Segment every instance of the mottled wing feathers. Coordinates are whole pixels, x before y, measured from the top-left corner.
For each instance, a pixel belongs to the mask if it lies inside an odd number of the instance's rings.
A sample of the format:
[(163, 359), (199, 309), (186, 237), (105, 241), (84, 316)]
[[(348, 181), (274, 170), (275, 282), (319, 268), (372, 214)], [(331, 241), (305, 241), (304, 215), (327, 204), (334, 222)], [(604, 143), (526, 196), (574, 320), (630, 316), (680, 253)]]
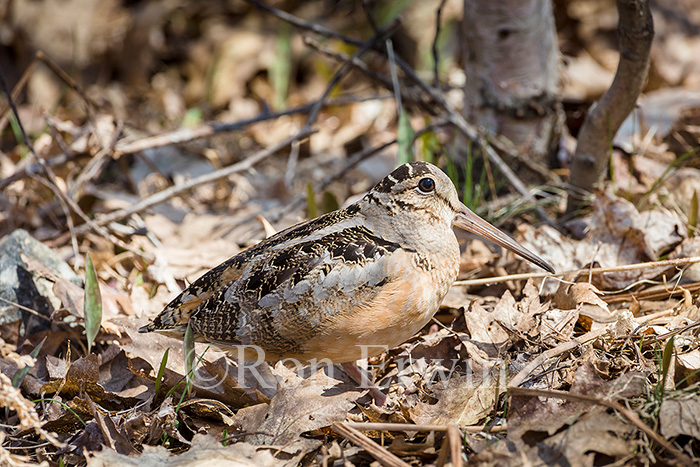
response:
[(227, 286), (238, 279), (245, 267), (259, 259), (267, 250), (278, 246), (283, 243), (308, 236), (313, 232), (351, 217), (358, 211), (354, 205), (345, 209), (326, 214), (315, 219), (293, 226), (274, 235), (249, 248), (219, 265), (206, 273), (194, 282), (185, 290), (170, 302), (158, 316), (149, 324), (139, 329), (140, 332), (158, 331), (175, 337), (183, 335), (193, 310), (218, 292), (222, 287)]
[(234, 281), (241, 275), (244, 258), (239, 254), (205, 273), (169, 303), (159, 315), (149, 324), (139, 329), (140, 332), (160, 331), (175, 337), (184, 335), (185, 329), (190, 318), (191, 312), (223, 286)]
[[(233, 257), (201, 276), (176, 298), (172, 300), (152, 322), (139, 330), (143, 332), (157, 331), (173, 336), (182, 336), (188, 323), (195, 316), (196, 331), (207, 339), (237, 343), (251, 343), (275, 337), (285, 349), (289, 346), (279, 334), (266, 327), (275, 327), (274, 321), (286, 322), (293, 331), (289, 334), (301, 338), (307, 322), (305, 317), (295, 327), (294, 306), (284, 307), (303, 299), (306, 295), (331, 299), (328, 291), (335, 290), (333, 281), (339, 281), (340, 275), (348, 275), (350, 281), (362, 275), (361, 268), (351, 268), (355, 265), (363, 265), (397, 249), (398, 245), (383, 240), (351, 220), (357, 212), (357, 205), (352, 205), (345, 209), (333, 212), (282, 231)], [(274, 313), (271, 320), (264, 313)], [(340, 269), (344, 266), (348, 269), (341, 274)], [(319, 280), (327, 285), (320, 285)]]
[(383, 240), (362, 227), (353, 227), (325, 236), (322, 240), (299, 243), (268, 252), (264, 259), (246, 267), (242, 275), (228, 287), (223, 287), (192, 312), (190, 322), (196, 334), (214, 342), (233, 344), (257, 345), (266, 350), (269, 359), (302, 352), (304, 343), (325, 329), (329, 324), (356, 309), (372, 302), (385, 283), (391, 280), (388, 276), (389, 254), (397, 249), (398, 245)]

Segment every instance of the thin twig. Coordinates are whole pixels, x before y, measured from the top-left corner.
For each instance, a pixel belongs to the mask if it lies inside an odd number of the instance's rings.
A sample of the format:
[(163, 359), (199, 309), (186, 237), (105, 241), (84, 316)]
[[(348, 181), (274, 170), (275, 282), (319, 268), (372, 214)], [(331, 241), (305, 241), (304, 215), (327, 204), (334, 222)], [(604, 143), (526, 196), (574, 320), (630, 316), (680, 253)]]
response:
[[(19, 97), (27, 82), (39, 62), (36, 56), (25, 70), (20, 78), (13, 88), (12, 91), (12, 98), (16, 101)], [(0, 132), (3, 131), (8, 121), (11, 114), (7, 111), (11, 109), (8, 104), (6, 108), (4, 104), (0, 106)]]
[(265, 4), (256, 0), (244, 0), (262, 10), (272, 14), (277, 17), (297, 27), (317, 33), (323, 36), (335, 38), (347, 43), (357, 46), (361, 46), (365, 44), (363, 41), (353, 39), (319, 25), (315, 23), (309, 22), (283, 11)]
[[(496, 165), (517, 192), (533, 205), (535, 210), (545, 223), (558, 230), (561, 229), (537, 203), (534, 197), (515, 173), (508, 166), (488, 142), (487, 138), (482, 135), (480, 131), (466, 121), (445, 99), (441, 92), (423, 81), (408, 64), (399, 57), (395, 57), (396, 65), (414, 82), (440, 107), (447, 113), (450, 120), (466, 137), (484, 147), (489, 160)], [(360, 46), (366, 46), (364, 42), (353, 39), (318, 25), (301, 19), (283, 11), (264, 4), (256, 0), (245, 0), (248, 2), (300, 28), (312, 31), (322, 35), (337, 38), (349, 44)], [(509, 154), (516, 152), (504, 145), (500, 149)], [(378, 49), (383, 53), (383, 49)]]
[[(31, 175), (38, 173), (41, 169), (39, 163), (33, 163), (26, 167), (17, 170), (12, 174), (0, 181), (0, 190), (5, 190), (3, 189), (15, 182), (23, 179)], [(53, 157), (50, 159), (44, 161), (50, 167), (55, 167), (66, 163), (81, 156), (82, 154), (64, 152), (64, 153)]]
[[(347, 44), (359, 47), (365, 46), (366, 42), (361, 40), (355, 39), (336, 32), (314, 23), (305, 20), (278, 9), (264, 4), (257, 0), (244, 0), (267, 12), (301, 29), (316, 33), (326, 37), (337, 39)], [(378, 41), (375, 45), (374, 50), (380, 52), (384, 52), (383, 44)], [(427, 111), (431, 111), (425, 104), (418, 99), (413, 98), (417, 103)], [(407, 66), (405, 62), (399, 57), (396, 58), (397, 63), (400, 67)], [(369, 13), (367, 10), (365, 13)], [(387, 89), (391, 89), (389, 86)]]
[[(212, 136), (218, 133), (238, 131), (250, 125), (275, 119), (284, 116), (309, 112), (316, 103), (316, 101), (304, 105), (274, 113), (264, 112), (253, 118), (227, 123), (211, 123), (205, 124), (195, 129), (180, 129), (128, 142), (122, 141), (118, 142), (114, 150), (114, 158), (118, 159), (124, 155), (138, 153), (145, 150), (188, 142)], [(37, 163), (21, 169), (0, 181), (0, 190), (15, 182), (41, 170), (41, 166)], [(344, 97), (328, 100), (324, 103), (323, 107), (343, 105), (371, 100), (392, 98), (392, 95), (361, 97)], [(53, 167), (64, 164), (69, 161), (81, 156), (83, 154), (73, 154), (64, 149), (64, 153), (44, 161), (48, 166)]]
[[(506, 154), (512, 159), (516, 160), (525, 165), (544, 179), (558, 182), (558, 177), (544, 167), (528, 158), (521, 156), (509, 141), (502, 137), (490, 134), (489, 138), (485, 138), (481, 146), (489, 145), (493, 146), (501, 152)], [(365, 63), (359, 60), (353, 58), (341, 52), (335, 52), (326, 47), (309, 37), (305, 37), (305, 43), (310, 46), (316, 49), (323, 54), (342, 62), (351, 61), (354, 66), (370, 78), (376, 81), (389, 90), (396, 88), (390, 79), (381, 74), (369, 69)], [(416, 93), (406, 89), (398, 89), (405, 100), (413, 102), (430, 113), (435, 113), (432, 109), (428, 108)], [(343, 37), (344, 40), (354, 43), (350, 38)]]
[(450, 455), (452, 463), (452, 467), (463, 467), (462, 448), (462, 435), (458, 427), (454, 425), (449, 425), (447, 431), (447, 438), (449, 442), (450, 446)]
[(395, 30), (399, 26), (400, 22), (397, 18), (386, 27), (379, 31), (356, 52), (349, 61), (343, 63), (333, 76), (328, 83), (322, 96), (315, 102), (310, 111), (304, 126), (305, 129), (310, 129), (317, 117), (323, 104), (335, 86), (347, 73), (351, 69), (353, 59), (358, 59), (368, 51), (374, 47), (376, 43), (390, 36)]
[[(363, 150), (351, 156), (345, 166), (330, 176), (327, 177), (313, 188), (314, 193), (319, 193), (339, 178), (351, 168), (355, 166), (362, 161), (382, 151), (398, 141), (395, 139), (386, 143)], [(278, 222), (286, 212), (292, 211), (301, 207), (307, 195), (303, 194), (295, 197), (288, 203), (287, 203), (276, 212), (267, 217), (272, 222)], [(241, 223), (244, 223), (255, 218), (259, 213), (255, 214)]]
[(391, 40), (387, 39), (386, 44), (387, 54), (389, 62), (391, 81), (394, 93), (397, 111), (397, 115), (402, 115), (403, 109), (401, 97), (400, 86), (397, 72), (395, 64), (395, 56), (393, 48), (393, 44)]
[(672, 289), (665, 288), (651, 288), (643, 291), (626, 293), (619, 295), (601, 297), (609, 304), (625, 302), (635, 299), (640, 300), (655, 300), (665, 298), (669, 298), (675, 295), (684, 294), (686, 290), (689, 292), (697, 292), (700, 288), (700, 282), (695, 282), (676, 286)]
[(36, 54), (37, 59), (43, 62), (58, 76), (81, 97), (84, 102), (87, 115), (90, 121), (95, 122), (94, 116), (92, 112), (92, 107), (101, 108), (100, 104), (89, 97), (78, 83), (61, 67), (42, 51), (37, 51)]
[[(350, 156), (347, 163), (343, 167), (314, 186), (313, 193), (319, 193), (326, 189), (329, 185), (339, 179), (349, 170), (361, 162), (397, 143), (397, 138), (377, 146), (365, 149)], [(300, 208), (306, 199), (306, 194), (298, 195), (273, 214), (266, 217), (272, 222), (276, 222), (280, 220), (285, 213)], [(414, 134), (414, 140), (424, 133), (448, 124), (447, 120), (441, 120), (435, 122), (420, 129)], [(243, 221), (242, 224), (257, 217), (261, 213), (258, 213)]]
[(368, 0), (362, 0), (361, 4), (366, 17), (373, 31), (376, 33), (380, 30), (375, 20), (371, 10), (371, 6)]
[(441, 0), (436, 12), (436, 26), (434, 39), (432, 43), (433, 70), (433, 86), (437, 88), (440, 84), (439, 79), (439, 58), (438, 43), (441, 27), (441, 19), (442, 11), (445, 5), (447, 0)]
[[(114, 155), (114, 150), (122, 133), (123, 127), (123, 121), (118, 120), (110, 141), (107, 147), (103, 147), (95, 154), (75, 180), (68, 192), (68, 196), (74, 199), (81, 197), (82, 188), (85, 184), (99, 175), (108, 161), (110, 155)], [(95, 138), (99, 141), (101, 138)], [(98, 131), (97, 127), (95, 130)]]
[(358, 58), (349, 55), (341, 51), (337, 52), (327, 46), (322, 44), (312, 37), (304, 35), (304, 43), (322, 54), (339, 62), (349, 62), (356, 68), (372, 79), (378, 82), (387, 89), (391, 90), (392, 86), (391, 80), (385, 76), (369, 68), (367, 64)]
[[(172, 197), (192, 189), (197, 186), (224, 178), (232, 174), (247, 170), (257, 163), (289, 145), (294, 141), (302, 140), (314, 132), (305, 128), (301, 131), (272, 146), (268, 147), (237, 163), (215, 171), (196, 177), (185, 182), (168, 188), (145, 198), (126, 209), (117, 210), (99, 217), (92, 222), (96, 225), (101, 226), (124, 219), (132, 214), (140, 212), (165, 201)], [(90, 225), (81, 225), (76, 228), (76, 233), (81, 234), (90, 229)]]
[(272, 113), (265, 111), (252, 118), (228, 123), (208, 123), (193, 129), (187, 128), (182, 128), (169, 132), (147, 137), (131, 142), (121, 142), (115, 147), (116, 157), (123, 155), (136, 153), (149, 149), (185, 143), (212, 136), (218, 133), (238, 131), (253, 124), (267, 121), (281, 117), (294, 114), (308, 112), (316, 102), (278, 112)]
[(43, 315), (39, 312), (35, 310), (10, 300), (0, 297), (0, 301), (1, 301), (25, 311), (49, 322), (52, 322), (51, 318), (47, 317)]
[(657, 267), (664, 267), (681, 266), (700, 262), (700, 256), (681, 258), (669, 260), (656, 261), (611, 267), (588, 268), (556, 273), (555, 274), (538, 272), (507, 275), (494, 277), (468, 280), (455, 281), (453, 285), (464, 286), (471, 286), (497, 283), (515, 280), (562, 277), (574, 274), (589, 274), (594, 275), (606, 273), (646, 269)]
[(583, 345), (600, 337), (608, 332), (608, 328), (602, 328), (595, 331), (591, 331), (582, 336), (571, 339), (570, 341), (564, 342), (553, 348), (544, 352), (528, 364), (509, 382), (508, 389), (510, 390), (519, 386), (525, 381), (533, 370), (543, 364), (549, 359), (572, 350), (577, 347)]
[(668, 332), (654, 337), (650, 337), (646, 336), (645, 340), (645, 344), (650, 344), (661, 341), (666, 340), (671, 337), (696, 328), (700, 327), (700, 321), (697, 321), (677, 329)]
[(373, 457), (385, 467), (410, 467), (410, 465), (378, 444), (362, 433), (342, 422), (337, 422), (332, 424), (332, 429), (358, 446), (363, 448)]
[(284, 176), (284, 181), (285, 187), (290, 188), (294, 179), (296, 172), (298, 161), (300, 149), (300, 143), (296, 141), (292, 143), (289, 158), (288, 156), (287, 164)]
[[(25, 130), (18, 113), (17, 108), (6, 81), (3, 73), (0, 70), (0, 83), (5, 94), (9, 101), (10, 106), (15, 115), (18, 127), (25, 144), (34, 158), (38, 163), (46, 179), (59, 199), (74, 211), (79, 216), (87, 223), (83, 226), (85, 231), (92, 229), (110, 241), (127, 250), (143, 256), (150, 256), (135, 249), (109, 233), (99, 226), (95, 224), (69, 196), (60, 189), (55, 175), (52, 170), (38, 154), (35, 149), (32, 142)], [(71, 227), (72, 220), (69, 214), (66, 218), (67, 226)], [(70, 229), (69, 235), (75, 235), (78, 229)]]
[(396, 62), (403, 71), (441, 107), (447, 112), (449, 119), (465, 137), (478, 143), (485, 151), (490, 161), (497, 166), (500, 171), (508, 180), (515, 190), (523, 196), (525, 200), (533, 204), (534, 209), (543, 221), (553, 228), (559, 231), (560, 227), (555, 223), (537, 202), (532, 194), (520, 179), (493, 148), (488, 139), (483, 136), (480, 131), (466, 121), (463, 116), (456, 111), (453, 106), (447, 102), (440, 91), (430, 86), (418, 77), (409, 65), (397, 58)]
[(32, 175), (33, 179), (47, 187), (53, 191), (63, 211), (66, 218), (66, 223), (68, 227), (71, 239), (71, 244), (76, 261), (74, 263), (74, 267), (76, 271), (80, 264), (79, 260), (80, 256), (74, 223), (69, 209), (60, 192), (60, 188), (54, 184), (50, 183), (45, 179), (36, 175)]
[[(444, 432), (448, 430), (448, 425), (420, 425), (405, 423), (392, 423), (362, 422), (345, 422), (345, 425), (359, 430), (372, 431), (390, 431), (429, 432), (429, 431)], [(483, 432), (495, 433), (496, 432), (506, 431), (506, 425), (498, 425), (494, 426), (484, 425), (469, 426), (463, 426), (457, 427), (461, 430), (474, 433)]]

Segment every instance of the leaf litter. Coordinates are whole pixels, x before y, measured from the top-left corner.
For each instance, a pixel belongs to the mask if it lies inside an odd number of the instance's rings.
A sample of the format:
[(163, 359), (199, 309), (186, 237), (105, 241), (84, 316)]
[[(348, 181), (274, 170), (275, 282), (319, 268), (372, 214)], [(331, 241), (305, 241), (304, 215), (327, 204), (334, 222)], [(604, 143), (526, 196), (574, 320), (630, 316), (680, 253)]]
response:
[[(341, 205), (364, 192), (396, 163), (396, 147), (349, 167), (353, 156), (396, 137), (398, 120), (418, 130), (428, 115), (419, 118), (408, 92), (401, 116), (380, 88), (363, 77), (344, 81), (333, 98), (353, 98), (322, 111), (316, 125), (319, 134), (299, 144), (297, 157), (284, 149), (253, 166), (104, 224), (112, 238), (80, 224), (74, 242), (58, 197), (29, 173), (39, 172), (18, 144), (2, 154), (2, 259), (12, 258), (0, 278), (0, 406), (6, 407), (0, 432), (1, 465), (202, 465), (214, 462), (251, 466), (306, 465), (370, 465), (376, 458), (388, 465), (461, 464), (465, 459), (472, 465), (589, 465), (697, 461), (699, 454), (700, 339), (697, 262), (629, 269), (625, 265), (700, 256), (692, 210), (699, 175), (696, 157), (680, 168), (672, 163), (698, 141), (692, 109), (658, 117), (651, 99), (641, 107), (651, 119), (665, 117), (664, 134), (651, 139), (634, 158), (614, 150), (612, 182), (595, 194), (592, 208), (572, 230), (586, 235), (566, 236), (547, 226), (533, 227), (527, 214), (519, 216), (516, 237), (565, 275), (559, 278), (512, 278), (488, 284), (467, 285), (471, 279), (527, 272), (527, 264), (499, 256), (480, 240), (460, 238), (463, 253), (460, 284), (454, 286), (434, 322), (405, 344), (364, 364), (389, 397), (389, 405), (380, 408), (337, 367), (295, 373), (280, 365), (262, 368), (264, 384), (247, 374), (217, 349), (198, 343), (189, 397), (182, 342), (162, 336), (137, 334), (136, 329), (200, 274), (268, 235), (306, 217), (305, 206)], [(170, 5), (156, 6), (131, 32), (137, 13), (114, 2), (98, 2), (85, 12), (94, 30), (79, 29), (76, 63), (97, 62), (125, 70), (132, 84), (99, 82), (62, 100), (60, 86), (44, 70), (30, 76), (33, 92), (19, 110), (28, 114), (34, 104), (55, 110), (38, 120), (53, 131), (34, 130), (36, 151), (53, 166), (58, 182), (96, 222), (172, 186), (232, 164), (293, 134), (305, 121), (301, 115), (280, 116), (238, 128), (238, 133), (218, 134), (196, 117), (199, 111), (218, 124), (266, 115), (265, 102), (280, 101), (266, 75), (276, 59), (273, 37), (258, 31), (270, 18), (234, 10), (246, 27), (238, 30), (186, 1), (181, 7), (192, 17), (211, 15), (203, 37), (161, 44), (158, 39), (187, 29)], [(322, 94), (335, 64), (317, 56), (309, 57), (298, 35), (289, 44), (297, 79), (289, 84), (287, 105), (310, 103)], [(87, 337), (82, 280), (86, 252), (92, 253), (102, 298), (103, 317)], [(130, 44), (141, 43), (138, 28), (175, 58), (170, 69), (144, 75), (159, 59), (149, 43), (127, 59), (116, 52)], [(31, 39), (62, 64), (70, 54), (50, 42), (58, 33), (48, 26)], [(576, 78), (568, 92), (595, 96), (597, 83), (589, 71)], [(8, 26), (20, 41), (35, 10), (20, 3), (18, 20)], [(186, 116), (207, 139), (177, 139)], [(7, 235), (21, 228), (30, 231), (11, 254)], [(669, 102), (686, 91), (677, 86), (655, 100)], [(681, 80), (678, 70), (657, 65), (667, 80)], [(454, 143), (449, 131), (433, 132), (446, 148)], [(601, 40), (588, 25), (579, 34), (593, 42)], [(663, 348), (672, 336), (672, 357), (664, 364)], [(573, 59), (587, 71), (588, 51)], [(452, 154), (446, 149), (433, 155), (444, 164)], [(636, 143), (645, 135), (640, 130), (627, 132)], [(156, 144), (149, 135), (165, 135), (166, 143)], [(693, 66), (684, 79), (698, 81)], [(104, 25), (98, 18), (119, 18)], [(671, 48), (667, 37), (658, 47)], [(142, 98), (152, 107), (137, 106)]]

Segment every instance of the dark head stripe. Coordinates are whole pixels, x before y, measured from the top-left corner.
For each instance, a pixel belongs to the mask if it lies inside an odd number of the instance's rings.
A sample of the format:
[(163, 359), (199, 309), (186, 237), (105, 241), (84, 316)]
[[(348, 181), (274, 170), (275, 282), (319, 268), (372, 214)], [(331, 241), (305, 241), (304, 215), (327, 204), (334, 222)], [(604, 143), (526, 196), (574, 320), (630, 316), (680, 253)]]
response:
[(411, 178), (426, 174), (431, 174), (432, 172), (429, 165), (424, 162), (412, 162), (400, 166), (382, 180), (374, 187), (374, 191), (385, 193), (390, 193), (393, 187), (397, 184)]

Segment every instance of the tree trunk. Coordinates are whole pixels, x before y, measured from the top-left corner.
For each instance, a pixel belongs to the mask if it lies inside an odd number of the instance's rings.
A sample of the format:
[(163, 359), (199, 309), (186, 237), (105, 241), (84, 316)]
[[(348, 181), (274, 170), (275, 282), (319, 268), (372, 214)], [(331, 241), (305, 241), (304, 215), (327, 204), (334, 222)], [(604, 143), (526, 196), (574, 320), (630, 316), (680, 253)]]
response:
[(552, 165), (558, 147), (563, 119), (559, 94), (560, 86), (559, 52), (551, 0), (464, 0), (463, 37), (466, 79), (464, 118), (491, 134), (507, 138), (521, 156), (522, 160), (507, 160), (508, 164), (527, 182), (541, 182), (541, 176), (527, 166), (535, 164), (541, 169)]

